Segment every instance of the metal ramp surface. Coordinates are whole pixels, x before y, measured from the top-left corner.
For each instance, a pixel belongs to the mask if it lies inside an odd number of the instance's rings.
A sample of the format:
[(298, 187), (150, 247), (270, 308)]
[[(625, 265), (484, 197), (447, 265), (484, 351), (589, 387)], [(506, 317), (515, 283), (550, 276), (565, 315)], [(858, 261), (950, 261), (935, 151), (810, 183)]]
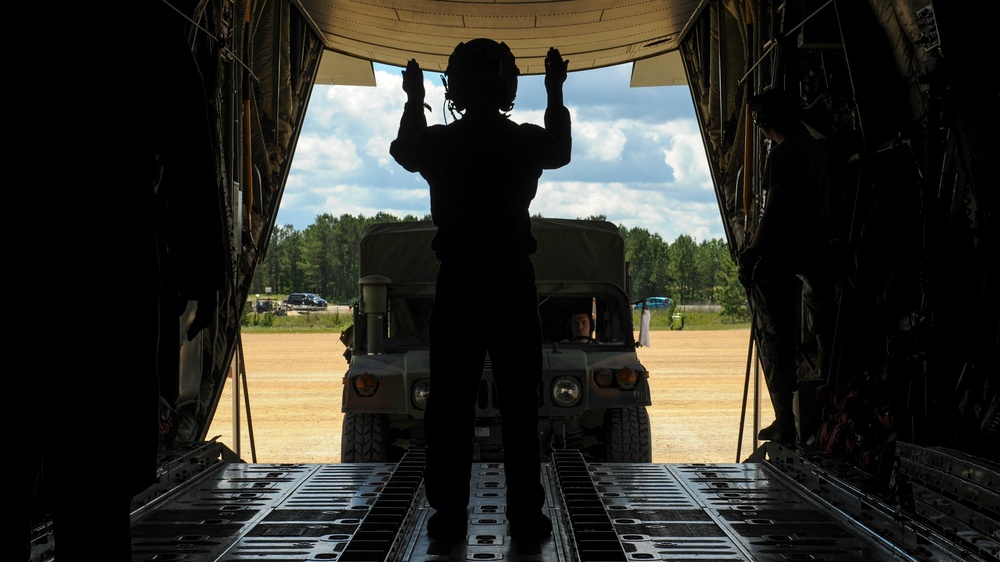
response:
[(800, 560), (845, 561), (916, 560), (836, 510), (816, 500), (816, 495), (766, 463), (712, 464), (589, 464), (577, 451), (559, 451), (543, 466), (548, 512), (553, 521), (553, 536), (535, 552), (518, 552), (508, 533), (504, 509), (504, 478), (502, 464), (475, 463), (467, 540), (454, 545), (433, 544), (426, 536), (425, 524), (430, 512), (422, 492), (423, 456), (420, 450), (409, 452), (399, 464), (288, 464), (276, 465), (224, 463), (201, 474), (178, 494), (167, 495), (133, 514), (133, 561), (427, 561), (563, 561), (604, 562), (650, 560), (695, 561), (777, 561)]

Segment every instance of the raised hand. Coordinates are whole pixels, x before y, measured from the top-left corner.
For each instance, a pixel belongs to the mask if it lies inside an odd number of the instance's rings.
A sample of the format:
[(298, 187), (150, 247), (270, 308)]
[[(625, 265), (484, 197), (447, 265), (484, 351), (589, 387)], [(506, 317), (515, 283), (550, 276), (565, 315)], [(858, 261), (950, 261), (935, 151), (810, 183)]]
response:
[(545, 59), (545, 86), (547, 90), (557, 89), (561, 87), (567, 76), (568, 60), (563, 59), (558, 49), (554, 48), (550, 48)]
[(415, 59), (409, 59), (406, 69), (402, 71), (403, 80), (402, 87), (408, 97), (408, 101), (422, 104), (425, 96), (425, 91), (422, 70)]

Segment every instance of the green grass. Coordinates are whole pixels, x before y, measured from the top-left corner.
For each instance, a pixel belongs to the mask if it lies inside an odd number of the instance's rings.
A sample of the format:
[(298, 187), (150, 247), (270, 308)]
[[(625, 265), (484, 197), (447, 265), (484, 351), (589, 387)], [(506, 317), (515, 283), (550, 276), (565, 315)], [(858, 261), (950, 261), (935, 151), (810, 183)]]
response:
[[(723, 316), (720, 312), (706, 311), (687, 311), (679, 313), (683, 315), (683, 330), (717, 330), (750, 329), (749, 322), (736, 320)], [(650, 329), (655, 331), (662, 330), (670, 330), (673, 324), (675, 331), (679, 325), (672, 317), (673, 312), (666, 310), (650, 310)], [(640, 311), (635, 310), (633, 314), (633, 321), (634, 325), (638, 330), (640, 318)]]
[(312, 313), (283, 316), (278, 316), (271, 314), (259, 314), (253, 311), (249, 311), (244, 314), (242, 326), (242, 332), (328, 332), (339, 333), (353, 323), (353, 319), (350, 313)]
[[(339, 333), (352, 324), (353, 319), (349, 313), (319, 313), (278, 316), (270, 314), (259, 314), (249, 310), (244, 316), (242, 331), (247, 332), (327, 332)], [(733, 321), (717, 312), (705, 311), (687, 311), (682, 313), (684, 320), (683, 330), (714, 330), (749, 329), (749, 322)], [(666, 310), (651, 310), (650, 315), (650, 330), (670, 330), (672, 323), (677, 330), (677, 322), (672, 320), (672, 313)], [(640, 311), (633, 311), (634, 326), (639, 329)]]

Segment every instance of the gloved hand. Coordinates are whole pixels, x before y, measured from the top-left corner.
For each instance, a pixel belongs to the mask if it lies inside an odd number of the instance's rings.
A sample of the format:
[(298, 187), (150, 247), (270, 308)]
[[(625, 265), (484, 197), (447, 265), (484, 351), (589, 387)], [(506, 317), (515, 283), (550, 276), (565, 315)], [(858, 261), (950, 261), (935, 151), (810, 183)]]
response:
[(567, 77), (568, 61), (563, 60), (559, 50), (554, 48), (550, 48), (545, 59), (545, 79), (544, 83), (547, 91), (552, 92), (561, 88)]
[(423, 104), (425, 95), (425, 91), (422, 70), (415, 59), (409, 59), (406, 69), (402, 71), (403, 80), (402, 87), (408, 98), (408, 102)]
[(749, 289), (752, 285), (753, 273), (753, 269), (740, 264), (738, 267), (738, 279), (740, 283), (744, 288)]
[(218, 293), (215, 291), (211, 291), (206, 294), (200, 296), (196, 298), (197, 306), (194, 319), (188, 329), (187, 334), (188, 341), (192, 341), (197, 334), (204, 329), (212, 324), (218, 313)]
[(759, 260), (759, 255), (755, 249), (747, 248), (741, 251), (737, 259), (738, 271), (738, 280), (745, 288), (749, 289), (752, 286), (754, 270)]

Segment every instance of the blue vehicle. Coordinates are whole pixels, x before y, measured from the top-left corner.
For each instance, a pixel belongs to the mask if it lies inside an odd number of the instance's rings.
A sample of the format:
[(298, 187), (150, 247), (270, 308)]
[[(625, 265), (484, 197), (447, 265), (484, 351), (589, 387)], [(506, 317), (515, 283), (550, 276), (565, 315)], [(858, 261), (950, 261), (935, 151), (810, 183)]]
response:
[[(645, 301), (647, 308), (651, 310), (664, 309), (670, 309), (673, 305), (673, 301), (668, 297), (660, 297), (654, 296), (652, 297), (647, 297)], [(633, 306), (634, 309), (642, 309), (642, 301), (638, 301)]]

